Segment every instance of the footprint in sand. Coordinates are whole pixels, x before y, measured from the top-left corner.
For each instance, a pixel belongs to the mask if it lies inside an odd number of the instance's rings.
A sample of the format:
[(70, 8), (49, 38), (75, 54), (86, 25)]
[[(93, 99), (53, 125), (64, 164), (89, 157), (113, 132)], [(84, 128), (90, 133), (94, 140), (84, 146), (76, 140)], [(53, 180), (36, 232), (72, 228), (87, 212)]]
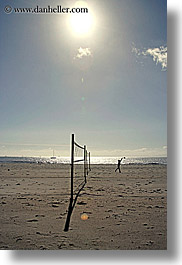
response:
[(38, 222), (38, 220), (36, 219), (30, 219), (32, 220), (27, 220), (27, 222)]
[(56, 208), (60, 206), (56, 204), (52, 204), (52, 207)]
[(17, 238), (16, 241), (17, 242), (22, 240), (21, 236), (20, 238)]
[(45, 217), (45, 215), (35, 215), (35, 217)]
[(81, 201), (76, 204), (80, 205), (86, 205), (88, 203)]
[(146, 245), (150, 246), (154, 244), (154, 242), (150, 240), (150, 241), (147, 242)]

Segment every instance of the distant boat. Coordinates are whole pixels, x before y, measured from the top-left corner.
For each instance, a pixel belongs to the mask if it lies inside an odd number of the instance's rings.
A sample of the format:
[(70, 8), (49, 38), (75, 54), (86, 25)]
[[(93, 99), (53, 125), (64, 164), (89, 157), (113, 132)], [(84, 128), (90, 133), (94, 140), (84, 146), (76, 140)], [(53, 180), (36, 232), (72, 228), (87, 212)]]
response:
[(56, 159), (56, 156), (54, 154), (54, 149), (53, 152), (53, 156), (49, 159)]

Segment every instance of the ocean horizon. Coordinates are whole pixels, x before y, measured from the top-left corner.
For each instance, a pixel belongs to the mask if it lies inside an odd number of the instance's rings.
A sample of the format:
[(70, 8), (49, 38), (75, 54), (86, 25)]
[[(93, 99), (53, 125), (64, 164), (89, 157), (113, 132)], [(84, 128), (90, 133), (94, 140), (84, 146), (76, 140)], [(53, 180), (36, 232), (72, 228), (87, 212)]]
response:
[[(1, 156), (0, 159), (0, 163), (39, 163), (58, 164), (70, 164), (70, 157), (54, 157), (54, 160), (50, 157), (37, 157), (9, 156)], [(127, 158), (122, 161), (122, 164), (157, 164), (162, 165), (160, 164), (166, 165), (167, 163), (167, 157), (130, 157), (125, 157)], [(91, 164), (117, 164), (118, 159), (120, 159), (120, 157), (91, 157)]]

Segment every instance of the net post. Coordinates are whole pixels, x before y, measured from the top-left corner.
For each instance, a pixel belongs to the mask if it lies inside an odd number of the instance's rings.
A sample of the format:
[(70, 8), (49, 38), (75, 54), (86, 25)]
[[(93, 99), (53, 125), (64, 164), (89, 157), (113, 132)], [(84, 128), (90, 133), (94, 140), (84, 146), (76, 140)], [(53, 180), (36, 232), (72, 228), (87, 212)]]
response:
[(86, 179), (86, 145), (84, 145), (84, 172), (85, 184), (87, 182)]
[(72, 204), (73, 200), (73, 182), (74, 168), (74, 134), (72, 134), (71, 145), (71, 194), (70, 201)]
[(87, 176), (89, 172), (88, 171), (88, 153), (86, 149), (86, 164), (87, 174)]
[(89, 154), (89, 171), (91, 171), (90, 164), (90, 151)]

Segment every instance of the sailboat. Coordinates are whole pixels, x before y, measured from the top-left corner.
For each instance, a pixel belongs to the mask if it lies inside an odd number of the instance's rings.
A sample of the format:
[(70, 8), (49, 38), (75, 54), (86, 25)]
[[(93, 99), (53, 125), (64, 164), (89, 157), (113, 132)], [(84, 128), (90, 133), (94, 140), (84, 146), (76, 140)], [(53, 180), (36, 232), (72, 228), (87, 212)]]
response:
[(54, 149), (53, 151), (53, 157), (52, 155), (51, 159), (56, 159), (56, 156), (54, 154)]

